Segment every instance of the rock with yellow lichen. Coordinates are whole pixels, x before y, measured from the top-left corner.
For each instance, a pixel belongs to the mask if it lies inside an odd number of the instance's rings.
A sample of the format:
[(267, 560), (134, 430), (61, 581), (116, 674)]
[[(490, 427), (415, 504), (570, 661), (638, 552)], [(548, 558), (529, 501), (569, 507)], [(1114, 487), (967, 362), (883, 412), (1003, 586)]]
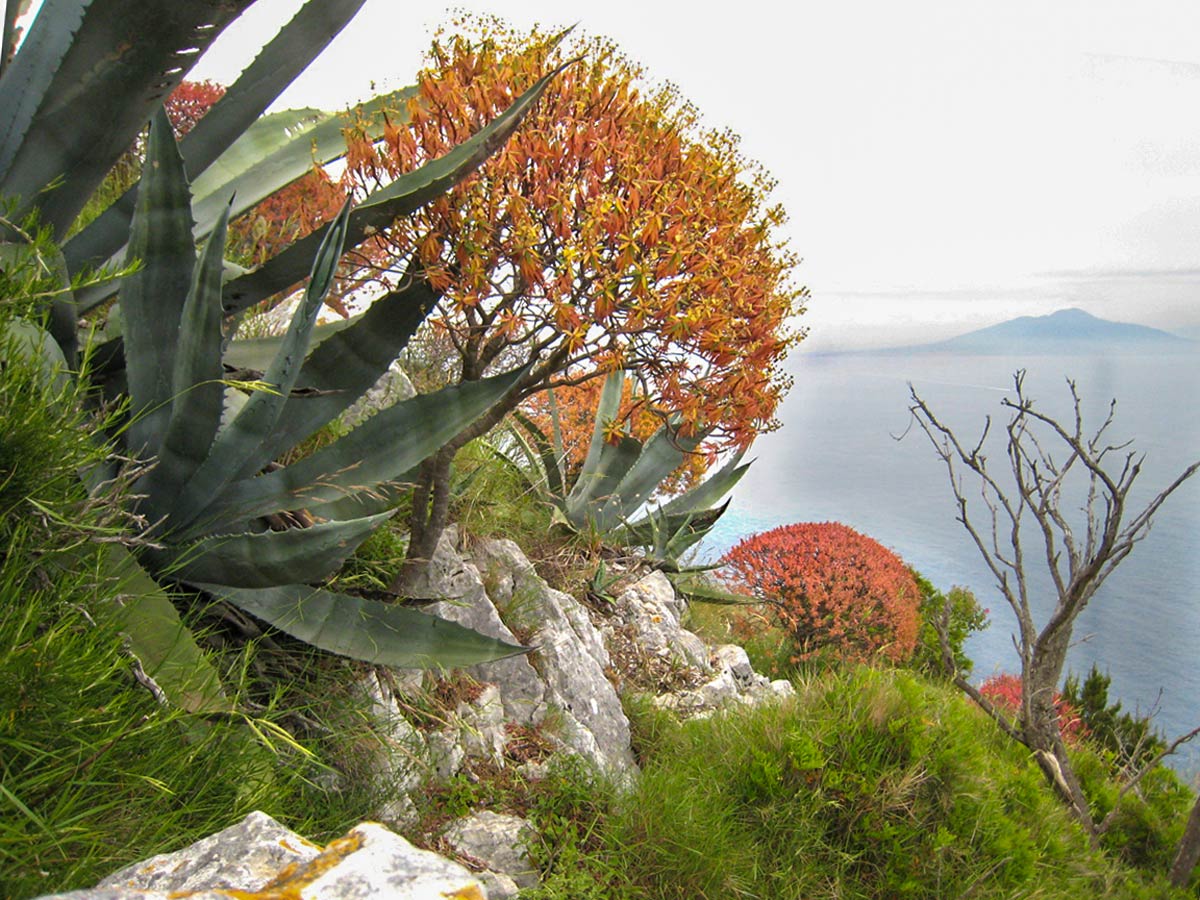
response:
[(460, 864), (414, 846), (382, 825), (364, 822), (321, 850), (261, 813), (253, 813), (241, 823), (175, 853), (161, 855), (116, 873), (95, 889), (52, 895), (41, 900), (227, 900), (444, 900), (488, 900), (481, 882)]

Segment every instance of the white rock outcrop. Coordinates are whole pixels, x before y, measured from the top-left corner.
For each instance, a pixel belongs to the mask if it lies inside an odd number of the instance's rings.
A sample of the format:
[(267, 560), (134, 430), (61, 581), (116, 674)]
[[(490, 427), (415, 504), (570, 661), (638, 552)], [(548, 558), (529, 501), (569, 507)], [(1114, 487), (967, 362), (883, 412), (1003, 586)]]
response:
[(261, 813), (253, 813), (240, 823), (175, 853), (161, 855), (116, 873), (95, 889), (52, 895), (42, 900), (160, 900), (184, 896), (197, 900), (227, 900), (232, 895), (288, 896), (303, 900), (428, 900), (432, 898), (456, 898), (460, 900), (488, 900), (484, 886), (464, 866), (416, 846), (377, 823), (362, 823), (321, 850)]

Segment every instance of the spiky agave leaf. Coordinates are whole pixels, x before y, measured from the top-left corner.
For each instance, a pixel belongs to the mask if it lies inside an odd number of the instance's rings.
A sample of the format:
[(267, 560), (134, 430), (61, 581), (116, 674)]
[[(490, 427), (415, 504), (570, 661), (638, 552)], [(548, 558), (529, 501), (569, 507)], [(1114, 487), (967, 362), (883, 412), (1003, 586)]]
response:
[(151, 126), (144, 173), (138, 190), (137, 205), (128, 247), (128, 260), (141, 262), (141, 268), (124, 281), (121, 296), (126, 360), (125, 369), (133, 419), (129, 427), (128, 447), (134, 454), (157, 455), (171, 414), (174, 366), (180, 320), (189, 293), (196, 256), (192, 233), (189, 190), (182, 162), (165, 112), (160, 107)]
[(451, 667), (472, 665), (523, 653), (530, 649), (487, 637), (453, 622), (406, 607), (302, 585), (291, 585), (261, 589), (233, 588), (225, 585), (200, 583), (195, 586), (258, 617), (285, 632), (318, 648), (372, 663), (396, 667)]
[(376, 413), (339, 440), (288, 466), (230, 483), (203, 511), (184, 538), (216, 530), (226, 530), (259, 516), (327, 503), (394, 481), (433, 453), (501, 399), (518, 384), (527, 371), (523, 369), (481, 380), (451, 386), (430, 394), (420, 395)]
[(255, 391), (233, 420), (215, 436), (206, 457), (181, 490), (178, 498), (168, 514), (167, 528), (181, 529), (189, 525), (230, 482), (251, 477), (271, 459), (272, 454), (264, 451), (264, 441), (275, 427), (301, 368), (317, 313), (332, 283), (343, 246), (350, 206), (347, 201), (327, 232), (313, 265), (310, 281), (277, 354), (263, 379), (270, 389)]
[[(218, 198), (210, 220), (197, 215), (198, 222), (212, 224), (232, 192), (228, 179), (202, 182), (202, 174), (248, 132), (267, 128), (258, 124), (261, 115), (298, 74), (309, 65), (360, 9), (365, 0), (309, 0), (266, 46), (213, 107), (182, 140), (180, 148), (200, 198), (209, 195)], [(87, 266), (96, 267), (117, 253), (127, 240), (134, 207), (134, 192), (130, 190), (63, 246), (72, 273)], [(88, 291), (80, 306), (84, 311), (111, 295), (111, 291)], [(284, 138), (289, 137), (286, 127), (274, 131)], [(138, 123), (139, 128), (152, 111), (148, 108)], [(239, 185), (242, 197), (247, 193), (245, 185)], [(157, 4), (141, 3), (148, 10)], [(196, 237), (208, 236), (205, 228)], [(311, 166), (311, 158), (306, 151), (305, 159)], [(124, 147), (132, 143), (132, 134)]]
[[(0, 194), (19, 198), (18, 217), (36, 206), (43, 221), (61, 237), (118, 159), (128, 149), (161, 99), (183, 79), (209, 43), (254, 0), (233, 0), (217, 4), (203, 0), (45, 0), (19, 52), (0, 81)], [(43, 190), (54, 182), (60, 184), (56, 190)]]

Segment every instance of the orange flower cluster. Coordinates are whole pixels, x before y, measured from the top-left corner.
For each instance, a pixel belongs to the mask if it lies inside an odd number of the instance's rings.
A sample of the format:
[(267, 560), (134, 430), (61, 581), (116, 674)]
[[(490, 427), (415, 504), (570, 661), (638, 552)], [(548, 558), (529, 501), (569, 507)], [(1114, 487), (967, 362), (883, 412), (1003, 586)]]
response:
[(164, 104), (165, 111), (178, 139), (190, 132), (198, 122), (225, 93), (225, 87), (212, 81), (182, 81), (168, 97)]
[[(979, 686), (980, 694), (1001, 710), (1015, 717), (1022, 707), (1023, 684), (1020, 676), (1008, 673), (1001, 673), (990, 677)], [(1055, 694), (1054, 703), (1057, 709), (1060, 729), (1064, 740), (1068, 745), (1077, 746), (1089, 733), (1078, 710), (1059, 694)]]
[(794, 636), (796, 652), (794, 662), (810, 658), (819, 651), (831, 650), (846, 660), (864, 660), (879, 654), (899, 663), (913, 653), (919, 628), (920, 591), (912, 574), (897, 555), (872, 539), (840, 523), (796, 523), (748, 537), (729, 551), (722, 560), (733, 587), (772, 603), (777, 622)]
[(733, 134), (701, 130), (696, 112), (669, 87), (643, 91), (638, 85), (640, 71), (603, 40), (569, 42), (537, 32), (519, 35), (493, 20), (470, 21), (478, 39), (438, 36), (405, 125), (388, 124), (382, 142), (352, 139), (346, 176), (361, 192), (446, 153), (508, 108), (520, 93), (569, 56), (583, 57), (558, 75), (513, 136), (472, 177), (383, 234), (397, 256), (416, 252), (443, 300), (435, 317), (461, 358), (461, 377), (474, 380), (492, 369), (533, 362), (537, 379), (524, 394), (606, 373), (619, 364), (636, 372), (658, 408), (679, 412), (692, 428), (708, 427), (724, 445), (747, 445), (756, 433), (775, 427), (775, 410), (789, 383), (780, 366), (786, 351), (803, 336), (788, 323), (807, 294), (789, 281), (797, 261), (776, 236), (785, 213), (765, 203), (773, 182), (741, 156)]

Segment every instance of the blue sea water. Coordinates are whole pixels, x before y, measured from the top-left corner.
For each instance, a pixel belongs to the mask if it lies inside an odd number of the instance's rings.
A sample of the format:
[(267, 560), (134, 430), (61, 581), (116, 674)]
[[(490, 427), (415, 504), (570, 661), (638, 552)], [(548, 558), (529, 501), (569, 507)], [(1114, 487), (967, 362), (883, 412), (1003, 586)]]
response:
[[(800, 354), (788, 364), (796, 382), (778, 414), (783, 427), (758, 439), (750, 454), (756, 461), (735, 491), (730, 509), (702, 547), (706, 558), (714, 558), (748, 534), (796, 521), (841, 521), (881, 541), (941, 588), (968, 586), (991, 612), (991, 626), (967, 644), (977, 678), (1020, 668), (1012, 640), (1016, 622), (968, 534), (956, 520), (956, 508), (945, 467), (921, 429), (910, 426), (908, 383), (912, 383), (938, 416), (965, 441), (976, 437), (990, 414), (996, 436), (1009, 418), (1000, 401), (1012, 393), (1014, 371), (1025, 368), (1027, 392), (1043, 410), (1061, 415), (1071, 412), (1067, 377), (1077, 382), (1087, 423), (1101, 424), (1113, 397), (1118, 401), (1109, 437), (1146, 456), (1129, 505), (1134, 513), (1200, 455), (1200, 359), (1197, 355), (1018, 357), (959, 355)], [(1149, 534), (1109, 578), (1078, 621), (1068, 666), (1084, 675), (1093, 662), (1112, 676), (1111, 699), (1120, 699), (1127, 711), (1153, 712), (1159, 729), (1172, 737), (1200, 724), (1200, 473), (1174, 493), (1158, 513)], [(1039, 543), (1027, 548), (1042, 612), (1049, 608), (1050, 585)], [(1179, 771), (1200, 772), (1200, 747), (1189, 747), (1172, 762)], [(1008, 464), (998, 442), (992, 454), (993, 471)]]

